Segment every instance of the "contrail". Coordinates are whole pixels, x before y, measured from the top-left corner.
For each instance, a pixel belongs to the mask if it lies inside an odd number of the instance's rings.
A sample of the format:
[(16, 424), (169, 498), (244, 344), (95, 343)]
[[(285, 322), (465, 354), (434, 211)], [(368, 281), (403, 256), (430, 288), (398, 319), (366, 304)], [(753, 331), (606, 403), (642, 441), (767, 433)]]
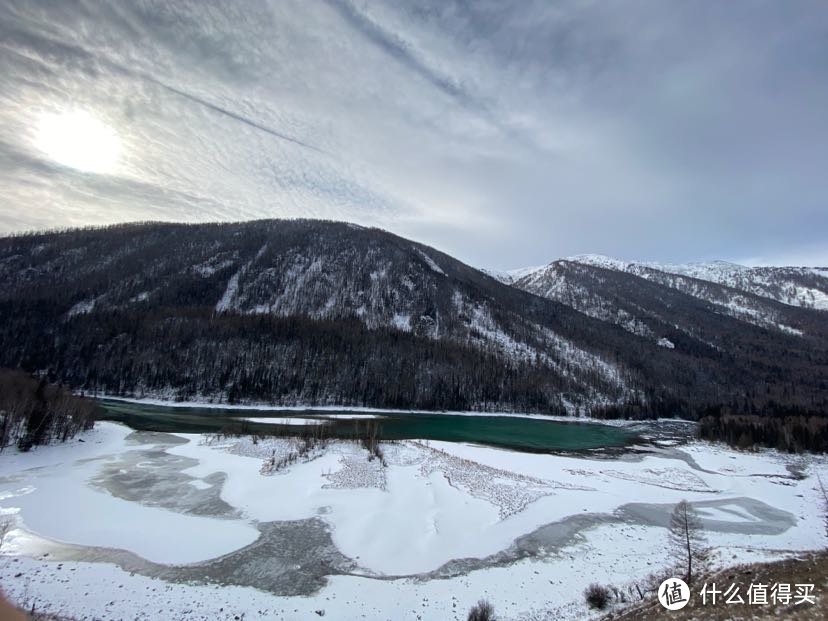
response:
[(148, 75), (141, 75), (142, 78), (158, 86), (171, 93), (207, 108), (219, 114), (223, 115), (282, 140), (284, 140), (317, 152), (328, 155), (326, 151), (312, 145), (263, 125), (253, 120), (228, 110), (196, 96), (168, 85)]

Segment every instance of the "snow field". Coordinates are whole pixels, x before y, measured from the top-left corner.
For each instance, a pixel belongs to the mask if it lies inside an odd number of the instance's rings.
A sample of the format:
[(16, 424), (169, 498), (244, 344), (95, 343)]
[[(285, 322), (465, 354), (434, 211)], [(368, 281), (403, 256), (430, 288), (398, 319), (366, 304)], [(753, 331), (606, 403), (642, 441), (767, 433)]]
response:
[[(717, 564), (764, 560), (825, 545), (815, 472), (828, 480), (825, 458), (794, 458), (771, 451), (742, 453), (700, 442), (641, 457), (617, 459), (519, 453), (499, 449), (446, 442), (405, 442), (383, 445), (387, 468), (355, 443), (331, 442), (326, 449), (269, 477), (259, 474), (264, 459), (289, 452), (295, 444), (282, 438), (255, 442), (245, 438), (206, 442), (200, 435), (178, 434), (185, 444), (140, 445), (124, 426), (101, 422), (81, 443), (39, 448), (30, 453), (1, 455), (0, 510), (15, 514), (20, 529), (12, 532), (3, 549), (0, 568), (3, 586), (18, 602), (38, 601), (38, 608), (89, 618), (122, 619), (231, 619), (244, 613), (245, 618), (313, 619), (321, 609), (332, 619), (465, 619), (467, 608), (483, 596), (491, 600), (504, 620), (578, 619), (588, 617), (581, 593), (591, 581), (624, 586), (666, 565), (666, 530), (627, 521), (604, 523), (600, 518), (561, 547), (542, 551), (538, 557), (442, 579), (419, 579), (409, 576), (429, 572), (454, 559), (487, 557), (507, 549), (515, 539), (544, 525), (578, 515), (611, 514), (623, 504), (721, 500), (719, 505), (699, 507), (702, 517), (736, 525), (756, 523), (757, 518), (737, 502), (746, 497), (794, 514), (796, 525), (777, 535), (747, 535), (734, 532), (708, 532), (708, 541), (717, 548)], [(108, 563), (52, 562), (40, 556), (36, 535), (65, 542), (126, 549), (155, 562), (174, 564), (204, 561), (243, 547), (257, 538), (256, 522), (303, 519), (317, 516), (328, 522), (336, 548), (355, 561), (364, 575), (331, 576), (315, 597), (279, 597), (253, 588), (172, 583), (128, 573)], [(203, 480), (218, 472), (226, 474), (220, 498), (241, 512), (239, 520), (198, 517), (122, 500), (87, 484), (101, 466), (126, 451), (149, 449), (196, 460), (182, 471), (198, 489), (212, 486)]]

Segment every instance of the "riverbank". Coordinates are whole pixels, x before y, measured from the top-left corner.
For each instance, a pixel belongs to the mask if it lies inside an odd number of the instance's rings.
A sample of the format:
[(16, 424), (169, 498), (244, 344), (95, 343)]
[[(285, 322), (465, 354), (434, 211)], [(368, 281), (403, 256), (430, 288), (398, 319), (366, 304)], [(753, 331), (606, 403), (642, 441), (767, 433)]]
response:
[(330, 415), (351, 413), (355, 414), (394, 415), (411, 414), (496, 417), (525, 418), (558, 422), (580, 422), (622, 427), (633, 427), (645, 424), (672, 424), (687, 425), (689, 429), (695, 426), (696, 422), (675, 418), (663, 418), (643, 421), (626, 419), (602, 419), (585, 416), (564, 416), (502, 411), (481, 411), (475, 410), (463, 411), (377, 408), (370, 407), (330, 405), (326, 406), (314, 405), (302, 405), (286, 406), (250, 403), (242, 404), (217, 403), (203, 400), (193, 401), (178, 401), (155, 398), (133, 398), (99, 394), (92, 397), (98, 400), (119, 402), (166, 408), (207, 409), (232, 411), (278, 413), (282, 412), (297, 413), (316, 412)]

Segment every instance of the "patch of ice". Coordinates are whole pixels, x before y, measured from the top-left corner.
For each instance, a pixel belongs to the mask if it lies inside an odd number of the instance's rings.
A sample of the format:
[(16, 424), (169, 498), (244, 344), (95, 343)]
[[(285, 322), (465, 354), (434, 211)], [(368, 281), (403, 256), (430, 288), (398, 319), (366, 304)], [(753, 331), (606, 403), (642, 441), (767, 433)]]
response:
[[(96, 433), (86, 437), (86, 443), (41, 447), (30, 453), (6, 454), (0, 456), (4, 473), (26, 473), (26, 481), (35, 490), (2, 499), (2, 508), (17, 508), (23, 526), (36, 534), (67, 543), (125, 549), (151, 561), (162, 563), (190, 563), (203, 561), (223, 555), (250, 544), (258, 538), (260, 532), (252, 525), (240, 520), (218, 519), (184, 514), (128, 501), (91, 487), (88, 483), (100, 469), (102, 461), (134, 447), (127, 445), (125, 439), (132, 431), (122, 425), (106, 422), (96, 422)], [(0, 483), (0, 492), (13, 491), (7, 483)]]
[(326, 424), (327, 420), (316, 418), (306, 418), (296, 417), (276, 418), (244, 417), (236, 417), (237, 420), (247, 421), (270, 425), (291, 426), (298, 426), (319, 425)]

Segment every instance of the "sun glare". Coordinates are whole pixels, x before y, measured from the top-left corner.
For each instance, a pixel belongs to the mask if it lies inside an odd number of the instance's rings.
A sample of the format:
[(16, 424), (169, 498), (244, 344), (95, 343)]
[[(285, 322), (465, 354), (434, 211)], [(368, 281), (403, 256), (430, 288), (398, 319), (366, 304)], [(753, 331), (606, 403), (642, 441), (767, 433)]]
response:
[(85, 172), (104, 173), (113, 171), (118, 162), (121, 150), (121, 142), (116, 131), (90, 113), (83, 110), (43, 114), (40, 118), (36, 138), (36, 146), (53, 161)]

